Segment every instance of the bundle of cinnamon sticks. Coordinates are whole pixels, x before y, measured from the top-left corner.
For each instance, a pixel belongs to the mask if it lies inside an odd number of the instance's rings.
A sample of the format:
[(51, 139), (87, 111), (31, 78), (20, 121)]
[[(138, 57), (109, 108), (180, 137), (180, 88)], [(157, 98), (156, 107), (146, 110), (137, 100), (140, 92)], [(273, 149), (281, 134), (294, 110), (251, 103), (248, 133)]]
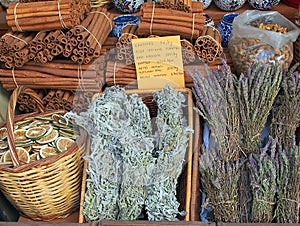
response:
[(62, 39), (62, 43), (66, 43), (63, 52), (63, 56), (70, 57), (72, 61), (81, 64), (87, 64), (91, 62), (95, 58), (99, 57), (101, 53), (102, 46), (109, 35), (109, 34), (113, 27), (113, 16), (107, 9), (102, 7), (97, 7), (99, 8), (92, 9), (88, 16), (83, 20), (81, 24), (71, 29), (66, 33), (66, 37)]
[(22, 32), (27, 31), (33, 31), (52, 30), (70, 28), (80, 24), (80, 22), (85, 18), (85, 13), (90, 10), (90, 6), (88, 0), (60, 0), (56, 1), (49, 1), (27, 2), (23, 2), (11, 3), (7, 9), (6, 20), (9, 27), (14, 31), (18, 31)]
[(12, 32), (10, 31), (6, 33), (0, 38), (0, 61), (3, 62), (3, 63), (6, 68), (21, 67), (30, 60), (28, 55), (29, 53), (29, 44), (34, 38), (36, 33), (28, 32)]
[(124, 27), (123, 27), (121, 35), (118, 40), (116, 44), (117, 51), (116, 56), (116, 60), (120, 61), (124, 61), (127, 65), (133, 64), (134, 62), (134, 60), (132, 46), (131, 40), (134, 39), (138, 38), (137, 33), (138, 25), (130, 25), (130, 24)]
[(221, 36), (218, 30), (214, 27), (205, 25), (200, 36), (196, 40), (194, 45), (195, 51), (200, 60), (204, 62), (212, 62), (216, 59), (222, 56), (223, 52), (223, 49), (221, 45)]
[(46, 110), (64, 110), (68, 111), (72, 110), (73, 106), (73, 102), (74, 96), (73, 92), (72, 92), (68, 90), (62, 90), (60, 89), (56, 90), (52, 89), (54, 90), (49, 90), (47, 94), (42, 98), (43, 104)]
[(156, 7), (157, 4), (154, 2), (145, 2), (142, 7), (141, 11), (142, 11), (141, 23), (140, 23), (138, 31), (138, 35), (145, 36), (154, 35), (158, 35), (162, 36), (167, 35), (180, 35), (182, 39), (195, 40), (200, 36), (204, 26), (206, 19), (203, 13), (193, 13), (185, 12), (178, 10), (172, 10), (174, 9)]
[(21, 68), (11, 70), (7, 69), (0, 69), (0, 81), (5, 89), (10, 90), (15, 89), (19, 85), (23, 85), (29, 88), (36, 89), (40, 89), (44, 88), (51, 89), (78, 90), (95, 91), (100, 91), (103, 85), (104, 81), (104, 76), (103, 71), (104, 65), (104, 61), (101, 57), (90, 64), (84, 65), (79, 65), (69, 60), (56, 60), (52, 62), (48, 62), (44, 64), (33, 62), (29, 62)]
[(160, 0), (159, 5), (164, 8), (168, 8), (178, 10), (184, 11), (188, 12), (199, 13), (203, 12), (204, 6), (203, 2), (194, 1), (190, 0)]

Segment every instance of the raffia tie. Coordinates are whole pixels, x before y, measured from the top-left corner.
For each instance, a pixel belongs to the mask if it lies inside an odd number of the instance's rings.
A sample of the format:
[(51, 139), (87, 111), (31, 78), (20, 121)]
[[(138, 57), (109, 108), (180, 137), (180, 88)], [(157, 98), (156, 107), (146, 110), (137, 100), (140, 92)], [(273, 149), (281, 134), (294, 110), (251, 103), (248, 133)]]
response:
[(275, 205), (275, 202), (273, 202), (261, 199), (255, 199), (256, 201), (265, 203), (269, 205)]
[(23, 31), (19, 25), (17, 17), (17, 8), (19, 4), (19, 2), (15, 5), (14, 10), (14, 18), (16, 27), (18, 31), (22, 32)]
[(81, 27), (82, 28), (92, 36), (98, 45), (99, 45), (99, 46), (101, 50), (102, 46), (97, 39), (88, 29), (81, 25), (78, 25), (74, 28), (80, 28)]
[(17, 88), (20, 86), (17, 84), (17, 82), (15, 76), (14, 68), (13, 66), (12, 71), (13, 80)]
[(282, 199), (280, 200), (290, 201), (288, 202), (293, 202), (300, 206), (300, 202), (296, 200), (285, 198), (281, 198), (278, 200)]
[(150, 35), (152, 35), (152, 29), (154, 17), (155, 7), (155, 2), (153, 2), (152, 12), (150, 26)]
[(81, 90), (85, 91), (85, 89), (83, 81), (83, 74), (81, 64), (78, 64), (78, 78), (79, 86)]
[(62, 28), (66, 28), (64, 29), (68, 28), (63, 20), (60, 9), (60, 1), (62, 0), (59, 0), (57, 5), (58, 13), (61, 25), (62, 25)]
[(192, 31), (191, 38), (189, 39), (193, 40), (194, 33), (195, 23), (195, 13), (193, 13), (192, 27)]
[(112, 20), (103, 12), (98, 11), (94, 11), (89, 13), (95, 13), (104, 15), (105, 17), (108, 21), (110, 25), (112, 31), (113, 27)]
[(1, 37), (8, 36), (13, 37), (14, 38), (25, 43), (27, 45), (29, 44), (24, 40), (16, 36), (9, 33), (7, 33), (5, 34)]

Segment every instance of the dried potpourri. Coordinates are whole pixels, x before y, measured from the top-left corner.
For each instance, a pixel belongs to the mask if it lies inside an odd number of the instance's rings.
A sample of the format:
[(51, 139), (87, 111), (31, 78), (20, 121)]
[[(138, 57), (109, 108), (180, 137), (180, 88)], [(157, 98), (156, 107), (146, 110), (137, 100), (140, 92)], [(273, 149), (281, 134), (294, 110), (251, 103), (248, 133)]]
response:
[[(29, 163), (44, 158), (58, 154), (65, 151), (74, 144), (79, 132), (75, 125), (70, 121), (67, 120), (63, 115), (57, 114), (42, 117), (38, 116), (16, 122), (14, 126), (14, 141), (16, 146), (16, 150), (22, 164)], [(5, 126), (0, 129), (1, 133), (0, 148), (0, 164), (12, 164), (11, 157), (7, 142), (7, 130)]]

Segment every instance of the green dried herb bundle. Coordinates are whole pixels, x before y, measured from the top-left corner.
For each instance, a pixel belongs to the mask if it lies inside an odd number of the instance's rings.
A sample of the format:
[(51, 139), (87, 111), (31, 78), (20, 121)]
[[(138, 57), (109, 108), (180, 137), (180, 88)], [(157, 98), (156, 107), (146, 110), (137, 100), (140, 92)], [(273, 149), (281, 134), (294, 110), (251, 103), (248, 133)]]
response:
[(119, 211), (117, 202), (119, 195), (119, 185), (121, 182), (121, 173), (120, 171), (122, 164), (120, 153), (121, 148), (117, 139), (118, 135), (122, 129), (122, 125), (126, 122), (125, 114), (122, 105), (127, 100), (126, 93), (117, 87), (107, 89), (102, 95), (97, 97), (91, 104), (86, 112), (83, 112), (78, 115), (75, 113), (70, 115), (75, 119), (76, 123), (84, 128), (89, 132), (91, 139), (91, 151), (90, 155), (85, 157), (88, 162), (87, 173), (88, 177), (87, 182), (87, 191), (85, 195), (85, 199), (83, 213), (87, 220), (89, 221), (105, 219), (117, 219), (118, 211)]
[(152, 136), (151, 120), (149, 110), (142, 100), (137, 94), (131, 94), (129, 102), (125, 106), (126, 117), (128, 120), (127, 125), (123, 126), (124, 129), (120, 135), (120, 143), (122, 147), (121, 155), (122, 161), (122, 181), (120, 191), (120, 197), (118, 202), (120, 211), (119, 214), (118, 219), (125, 220), (135, 220), (141, 215), (147, 195), (148, 195), (147, 188), (154, 165), (154, 159), (152, 155), (154, 148), (154, 139)]
[(209, 150), (203, 146), (203, 152), (199, 159), (199, 168), (201, 176), (200, 176), (203, 187), (208, 199), (212, 206), (214, 210), (215, 220), (218, 222), (239, 222), (238, 215), (238, 193), (239, 187), (240, 167), (244, 164), (240, 161), (225, 161), (220, 158), (214, 150)]
[(273, 210), (275, 203), (275, 195), (277, 190), (276, 179), (277, 174), (275, 161), (276, 147), (277, 141), (269, 137), (269, 140), (265, 147), (261, 149), (261, 154), (257, 154), (253, 153), (249, 156), (249, 160), (248, 165), (250, 171), (251, 185), (253, 197), (252, 210), (251, 216), (254, 223), (271, 223), (274, 218)]
[(236, 160), (239, 158), (241, 150), (240, 145), (240, 127), (239, 108), (237, 100), (237, 95), (235, 85), (236, 77), (225, 64), (221, 70), (207, 70), (207, 77), (203, 76), (200, 72), (195, 72), (190, 76), (193, 78), (194, 84), (193, 92), (196, 99), (196, 105), (197, 105), (199, 114), (205, 119), (209, 126), (212, 135), (218, 147), (217, 149), (221, 158), (226, 161), (232, 160)]
[(276, 209), (275, 211), (276, 221), (280, 223), (295, 223), (295, 224), (300, 222), (300, 146), (293, 145), (293, 146), (285, 150), (279, 145), (277, 155), (277, 169), (278, 199)]
[(288, 149), (292, 147), (294, 142), (296, 130), (299, 125), (300, 121), (300, 81), (299, 72), (295, 71), (295, 70), (298, 65), (295, 65), (287, 74), (283, 76), (281, 91), (275, 100), (275, 103), (272, 109), (272, 123), (270, 128), (270, 132), (271, 136), (278, 138), (280, 144), (281, 144)]
[(176, 215), (184, 213), (179, 213), (179, 203), (176, 197), (177, 180), (182, 171), (182, 167), (185, 159), (186, 152), (188, 145), (189, 136), (192, 132), (191, 128), (187, 125), (187, 122), (183, 114), (183, 109), (185, 101), (185, 98), (183, 94), (171, 88), (168, 84), (163, 90), (154, 92), (153, 99), (157, 104), (158, 108), (157, 118), (156, 119), (157, 131), (156, 135), (157, 145), (156, 155), (158, 156), (156, 160), (156, 166), (153, 173), (153, 181), (149, 188), (149, 194), (145, 202), (148, 219), (156, 221), (166, 220), (173, 221), (178, 220)]
[(275, 99), (280, 89), (283, 71), (278, 64), (272, 65), (267, 65), (255, 63), (249, 67), (247, 74), (241, 74), (239, 78), (237, 88), (240, 112), (242, 143), (243, 152), (247, 155), (260, 152), (260, 143), (261, 133), (265, 125)]

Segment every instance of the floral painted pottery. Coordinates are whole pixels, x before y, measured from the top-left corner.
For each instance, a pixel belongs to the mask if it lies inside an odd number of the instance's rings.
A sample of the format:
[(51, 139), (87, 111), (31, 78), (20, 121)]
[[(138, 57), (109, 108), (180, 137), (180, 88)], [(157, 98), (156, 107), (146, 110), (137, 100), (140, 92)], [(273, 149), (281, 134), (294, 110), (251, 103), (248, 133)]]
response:
[(111, 32), (110, 36), (119, 38), (120, 37), (122, 32), (122, 28), (128, 24), (138, 24), (140, 23), (140, 19), (135, 15), (127, 14), (126, 15), (122, 15), (118, 16), (113, 19), (114, 23), (114, 26)]
[(213, 0), (194, 0), (197, 1), (205, 3), (204, 4), (204, 9), (207, 9), (210, 5), (212, 1)]
[(253, 8), (258, 9), (265, 10), (269, 10), (274, 6), (278, 4), (279, 4), (280, 0), (248, 0), (249, 3)]
[(136, 12), (140, 9), (141, 5), (145, 2), (142, 0), (113, 0), (113, 3), (117, 9), (124, 13), (132, 13)]
[(225, 14), (221, 20), (219, 21), (218, 25), (218, 29), (221, 35), (222, 41), (221, 43), (223, 47), (227, 47), (228, 43), (231, 33), (232, 29), (232, 25), (234, 18), (238, 16), (240, 14), (236, 13), (227, 13), (229, 14)]
[(214, 27), (215, 26), (214, 22), (212, 18), (209, 14), (205, 13), (204, 14), (205, 18), (206, 17), (205, 25), (213, 26)]
[(215, 5), (219, 8), (224, 11), (233, 11), (239, 9), (245, 4), (246, 0), (214, 0)]

